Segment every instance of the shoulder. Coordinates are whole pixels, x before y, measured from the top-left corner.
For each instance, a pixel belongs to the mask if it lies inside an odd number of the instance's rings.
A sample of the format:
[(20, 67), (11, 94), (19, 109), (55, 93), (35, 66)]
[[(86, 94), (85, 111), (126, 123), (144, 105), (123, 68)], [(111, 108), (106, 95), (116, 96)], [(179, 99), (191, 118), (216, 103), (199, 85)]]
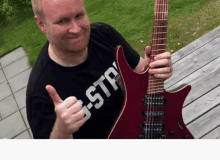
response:
[(102, 22), (98, 22), (90, 24), (91, 25), (91, 29), (108, 29), (112, 28), (110, 25)]
[(101, 22), (96, 22), (98, 23), (94, 23), (90, 24), (91, 28), (91, 31), (96, 33), (97, 32), (107, 34), (111, 34), (115, 32), (116, 31), (111, 25)]

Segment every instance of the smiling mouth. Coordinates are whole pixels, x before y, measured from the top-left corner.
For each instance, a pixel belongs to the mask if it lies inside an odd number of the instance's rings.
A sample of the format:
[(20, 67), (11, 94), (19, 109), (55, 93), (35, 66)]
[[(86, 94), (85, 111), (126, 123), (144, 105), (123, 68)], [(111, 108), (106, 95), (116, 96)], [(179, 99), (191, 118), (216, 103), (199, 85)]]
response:
[(80, 41), (78, 40), (82, 39), (82, 35), (78, 36), (80, 37), (68, 37), (67, 39), (75, 41)]

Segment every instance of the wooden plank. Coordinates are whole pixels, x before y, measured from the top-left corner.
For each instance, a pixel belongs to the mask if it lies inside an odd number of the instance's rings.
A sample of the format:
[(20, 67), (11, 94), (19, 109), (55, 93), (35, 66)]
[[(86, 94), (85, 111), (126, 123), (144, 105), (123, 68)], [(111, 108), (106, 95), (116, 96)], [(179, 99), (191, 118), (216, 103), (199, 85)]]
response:
[(212, 73), (220, 69), (220, 57), (217, 58), (208, 64), (204, 66), (198, 70), (186, 77), (177, 83), (175, 84), (171, 87), (167, 88), (168, 90), (172, 90), (176, 88), (177, 88), (183, 84), (189, 84), (193, 86), (194, 85), (197, 83), (198, 83), (203, 79), (208, 76)]
[(190, 103), (187, 107), (183, 108), (182, 115), (183, 115), (183, 119), (185, 123), (186, 124), (190, 123), (194, 120), (198, 118), (200, 116), (204, 114), (216, 106), (220, 104), (220, 84), (219, 86), (215, 88), (209, 92), (192, 103)]
[(218, 27), (201, 37), (189, 44), (184, 47), (178, 51), (173, 54), (172, 55), (172, 59), (171, 57), (173, 64), (195, 51), (212, 41), (214, 39), (215, 39), (220, 36), (220, 26)]
[(193, 86), (190, 93), (187, 97), (184, 103), (184, 106), (189, 105), (187, 104), (191, 103), (198, 98), (204, 94), (208, 92), (219, 85), (220, 83), (219, 76), (220, 78), (220, 69), (212, 73), (208, 76), (203, 79), (199, 82), (194, 85)]
[(220, 41), (220, 35), (219, 37), (215, 39), (208, 44), (204, 46), (187, 56), (179, 60), (177, 63), (173, 64), (173, 76), (165, 82), (165, 87), (166, 89), (170, 87), (179, 81), (188, 76), (199, 69), (205, 65), (206, 65), (218, 57), (219, 57), (219, 53), (220, 47), (219, 43)]
[(213, 109), (205, 114), (188, 125), (187, 127), (196, 139), (197, 139), (201, 137), (207, 133), (211, 130), (219, 125), (220, 119), (220, 104)]
[(218, 139), (216, 138), (220, 137), (220, 124), (219, 126), (209, 133), (200, 139)]
[[(168, 90), (172, 90), (182, 85), (183, 84), (188, 84), (192, 86), (192, 89), (186, 99), (184, 103), (184, 107), (190, 103), (193, 101), (191, 100), (195, 100), (198, 98), (203, 94), (214, 88), (220, 84), (220, 81), (217, 75), (219, 75), (220, 67), (220, 57), (218, 58), (206, 65), (201, 68), (187, 77), (177, 83), (168, 89)], [(203, 85), (209, 82), (209, 78), (210, 80), (211, 78), (210, 83), (213, 82), (213, 84), (207, 84), (212, 88), (207, 88), (207, 85)], [(200, 87), (198, 90), (198, 86), (199, 86), (204, 90), (200, 91)]]

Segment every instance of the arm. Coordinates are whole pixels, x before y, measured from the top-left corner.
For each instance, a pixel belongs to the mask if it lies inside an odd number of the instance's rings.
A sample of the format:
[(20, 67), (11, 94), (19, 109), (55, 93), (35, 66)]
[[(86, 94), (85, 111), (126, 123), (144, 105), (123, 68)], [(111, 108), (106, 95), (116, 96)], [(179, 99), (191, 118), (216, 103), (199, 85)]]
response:
[(52, 130), (51, 134), (50, 135), (50, 139), (73, 139), (73, 138), (72, 134), (62, 134), (59, 130), (59, 124), (57, 123), (57, 119)]

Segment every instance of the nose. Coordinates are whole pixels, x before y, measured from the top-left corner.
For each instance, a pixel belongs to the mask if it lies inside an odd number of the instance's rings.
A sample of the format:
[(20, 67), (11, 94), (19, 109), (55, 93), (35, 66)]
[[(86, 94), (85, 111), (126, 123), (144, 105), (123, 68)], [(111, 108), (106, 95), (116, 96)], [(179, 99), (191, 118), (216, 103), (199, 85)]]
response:
[(69, 31), (71, 33), (75, 34), (79, 34), (81, 32), (81, 28), (79, 24), (75, 21), (74, 20), (71, 24)]

